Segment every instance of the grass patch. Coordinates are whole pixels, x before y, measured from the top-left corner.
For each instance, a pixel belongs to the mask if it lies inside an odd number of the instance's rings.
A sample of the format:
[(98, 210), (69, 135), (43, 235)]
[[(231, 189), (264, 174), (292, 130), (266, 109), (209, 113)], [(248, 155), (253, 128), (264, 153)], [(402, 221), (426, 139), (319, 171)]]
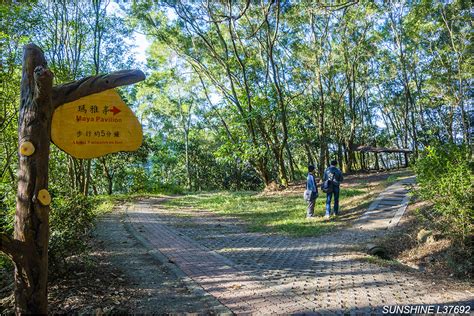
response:
[[(321, 194), (316, 201), (315, 212), (316, 217), (308, 221), (305, 217), (307, 205), (303, 200), (301, 195), (269, 196), (260, 195), (256, 192), (217, 192), (215, 193), (207, 193), (186, 195), (167, 200), (164, 206), (174, 209), (190, 208), (208, 210), (224, 216), (235, 216), (247, 222), (251, 231), (266, 232), (278, 232), (293, 236), (316, 236), (330, 231), (336, 227), (343, 225), (341, 222), (332, 220), (331, 222), (324, 221), (323, 217), (325, 213), (325, 194)], [(346, 189), (341, 190), (340, 203), (349, 198), (364, 194), (364, 191), (356, 189)]]
[(414, 175), (413, 171), (411, 169), (407, 169), (407, 170), (400, 171), (396, 173), (389, 175), (387, 179), (385, 180), (388, 185), (394, 184), (396, 182), (403, 179)]
[(96, 215), (100, 215), (108, 213), (112, 211), (115, 205), (115, 201), (111, 198), (106, 196), (102, 196), (94, 198), (95, 205), (94, 210), (94, 214)]
[(387, 183), (392, 184), (396, 182), (399, 177), (396, 175), (390, 175), (386, 180)]

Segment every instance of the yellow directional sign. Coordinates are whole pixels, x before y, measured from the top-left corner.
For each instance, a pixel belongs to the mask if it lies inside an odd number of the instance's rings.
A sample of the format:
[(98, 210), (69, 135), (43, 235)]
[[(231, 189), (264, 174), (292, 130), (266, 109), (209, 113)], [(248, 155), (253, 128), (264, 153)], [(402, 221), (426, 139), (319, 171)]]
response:
[(102, 156), (106, 154), (122, 151), (136, 151), (140, 146), (143, 138), (141, 125), (134, 114), (123, 101), (119, 95), (115, 90), (111, 89), (100, 93), (90, 95), (69, 103), (62, 105), (55, 110), (53, 114), (51, 133), (51, 137), (54, 144), (72, 156), (78, 158), (93, 158)]

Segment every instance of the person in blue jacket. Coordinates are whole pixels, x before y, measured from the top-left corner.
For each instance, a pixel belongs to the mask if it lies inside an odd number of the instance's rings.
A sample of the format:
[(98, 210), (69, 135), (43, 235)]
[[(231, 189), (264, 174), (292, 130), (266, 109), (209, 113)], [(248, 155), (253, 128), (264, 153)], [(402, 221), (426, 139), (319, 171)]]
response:
[(306, 187), (308, 188), (306, 189), (311, 191), (311, 195), (309, 200), (308, 201), (307, 215), (305, 216), (308, 218), (313, 218), (314, 216), (314, 212), (315, 202), (318, 195), (318, 191), (315, 177), (314, 176), (314, 172), (315, 168), (314, 165), (309, 165), (308, 168), (308, 173)]
[(339, 212), (339, 200), (340, 184), (343, 180), (343, 176), (341, 171), (337, 167), (337, 160), (332, 160), (330, 165), (325, 171), (323, 177), (323, 181), (332, 180), (332, 185), (333, 189), (331, 193), (326, 193), (326, 211), (325, 218), (328, 219), (330, 218), (331, 210), (331, 204), (332, 196), (334, 196), (334, 204), (333, 213), (337, 216)]

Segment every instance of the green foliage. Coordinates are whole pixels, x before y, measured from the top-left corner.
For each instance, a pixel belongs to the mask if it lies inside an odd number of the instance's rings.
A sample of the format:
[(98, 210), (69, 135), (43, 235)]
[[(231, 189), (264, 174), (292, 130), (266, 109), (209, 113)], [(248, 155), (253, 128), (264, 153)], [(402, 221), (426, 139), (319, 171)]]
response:
[(13, 263), (7, 256), (2, 253), (0, 253), (0, 269), (5, 269), (8, 271), (13, 269)]
[(422, 198), (434, 203), (433, 212), (425, 215), (441, 230), (447, 235), (455, 240), (465, 244), (472, 238), (473, 229), (474, 207), (474, 197), (473, 182), (474, 184), (473, 162), (471, 158), (469, 149), (465, 146), (460, 146), (453, 144), (439, 144), (427, 147), (421, 158), (417, 162), (415, 168), (419, 185), (418, 192)]
[[(310, 161), (320, 166), (335, 155), (347, 165), (352, 157), (350, 147), (364, 144), (377, 146), (422, 148), (434, 139), (466, 143), (468, 86), (472, 56), (469, 52), (470, 12), (464, 1), (456, 0), (447, 2), (427, 1), (402, 3), (363, 1), (346, 9), (330, 11), (310, 1), (290, 3), (253, 3), (245, 11), (245, 18), (236, 19), (230, 24), (212, 20), (220, 16), (232, 16), (244, 9), (244, 3), (233, 2), (230, 6), (217, 1), (202, 7), (197, 1), (188, 5), (174, 1), (142, 1), (130, 3), (96, 2), (25, 2), (0, 4), (0, 133), (0, 197), (16, 186), (18, 104), (22, 46), (32, 40), (43, 49), (57, 84), (97, 73), (126, 68), (140, 68), (148, 74), (145, 82), (119, 90), (122, 96), (141, 119), (145, 136), (144, 146), (136, 153), (118, 153), (90, 161), (73, 158), (53, 146), (50, 159), (50, 189), (53, 194), (62, 196), (80, 193), (99, 195), (189, 190), (258, 190), (272, 181), (304, 179), (305, 167)], [(132, 60), (133, 29), (147, 34), (151, 45), (147, 52), (146, 66)], [(374, 156), (367, 155), (363, 164), (352, 161), (353, 169), (375, 166)], [(397, 163), (393, 155), (385, 158), (384, 165), (391, 168)]]
[(0, 231), (11, 235), (13, 232), (13, 228), (15, 208), (15, 193), (10, 186), (0, 183)]
[(52, 269), (64, 266), (66, 257), (77, 254), (84, 250), (86, 246), (86, 241), (89, 231), (93, 226), (95, 217), (91, 199), (80, 195), (74, 195), (70, 197), (56, 197), (51, 205), (50, 222), (49, 261)]
[(116, 204), (117, 200), (121, 198), (122, 197), (116, 196), (103, 195), (99, 196), (96, 196), (92, 198), (92, 203), (95, 205), (93, 211), (95, 216), (98, 216), (111, 212)]

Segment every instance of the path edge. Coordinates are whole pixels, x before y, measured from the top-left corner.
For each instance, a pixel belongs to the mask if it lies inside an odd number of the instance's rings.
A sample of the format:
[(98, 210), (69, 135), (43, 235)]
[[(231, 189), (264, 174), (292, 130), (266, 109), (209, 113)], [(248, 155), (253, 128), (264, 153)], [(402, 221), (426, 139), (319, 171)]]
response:
[[(376, 210), (379, 204), (385, 197), (385, 193), (390, 189), (397, 186), (402, 185), (404, 186), (409, 185), (413, 185), (416, 181), (416, 175), (412, 175), (410, 176), (399, 180), (385, 188), (371, 203), (364, 213), (356, 221), (364, 220), (370, 217)], [(398, 225), (406, 210), (410, 202), (411, 198), (410, 194), (406, 193), (402, 200), (401, 204), (398, 205), (397, 210), (384, 229), (385, 230), (391, 230), (395, 229)], [(357, 221), (353, 227), (360, 229), (362, 228)]]
[(146, 249), (148, 254), (163, 265), (170, 269), (184, 284), (189, 291), (196, 295), (208, 298), (214, 303), (211, 310), (220, 315), (233, 315), (232, 311), (215, 297), (207, 292), (183, 271), (176, 265), (169, 262), (169, 258), (165, 256), (162, 252), (157, 249), (154, 249), (146, 238), (142, 237), (132, 225), (129, 220), (128, 211), (129, 205), (123, 205), (124, 212), (120, 213), (122, 222), (127, 232), (141, 244)]

